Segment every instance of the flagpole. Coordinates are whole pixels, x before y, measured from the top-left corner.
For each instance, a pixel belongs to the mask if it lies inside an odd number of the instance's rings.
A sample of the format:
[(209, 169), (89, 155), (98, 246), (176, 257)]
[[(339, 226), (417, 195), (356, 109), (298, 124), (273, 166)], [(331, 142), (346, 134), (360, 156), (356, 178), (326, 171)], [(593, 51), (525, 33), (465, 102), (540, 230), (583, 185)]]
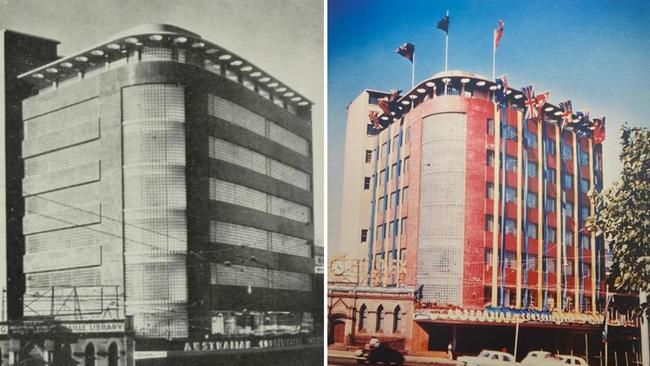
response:
[[(448, 69), (448, 28), (446, 32), (445, 43), (445, 71), (449, 70)], [(449, 11), (447, 10), (446, 16), (448, 17), (449, 15)]]
[(496, 71), (496, 66), (495, 62), (496, 52), (496, 31), (493, 31), (493, 50), (492, 74), (492, 80), (496, 80), (496, 75), (495, 77)]
[(413, 53), (412, 70), (412, 89), (414, 88), (415, 80), (415, 53)]

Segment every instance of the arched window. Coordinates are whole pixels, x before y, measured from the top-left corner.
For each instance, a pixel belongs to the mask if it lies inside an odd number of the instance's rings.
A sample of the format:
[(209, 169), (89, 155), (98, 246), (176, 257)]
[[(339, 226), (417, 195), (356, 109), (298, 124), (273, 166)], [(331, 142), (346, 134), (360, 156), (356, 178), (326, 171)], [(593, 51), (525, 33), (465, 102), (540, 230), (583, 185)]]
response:
[(378, 332), (383, 329), (384, 323), (384, 309), (382, 305), (378, 305), (380, 306), (377, 308), (376, 317), (376, 326), (375, 331)]
[(401, 309), (399, 305), (394, 309), (393, 322), (393, 328), (392, 332), (395, 333), (399, 332), (401, 325)]
[(367, 315), (367, 308), (365, 304), (363, 304), (360, 309), (359, 311), (359, 315), (358, 326), (359, 331), (361, 331), (365, 328)]
[(96, 358), (95, 353), (95, 348), (93, 344), (89, 342), (85, 349), (84, 356), (84, 365), (87, 366), (95, 366), (95, 362)]
[(116, 343), (111, 343), (111, 344), (108, 349), (108, 366), (118, 366), (118, 347)]

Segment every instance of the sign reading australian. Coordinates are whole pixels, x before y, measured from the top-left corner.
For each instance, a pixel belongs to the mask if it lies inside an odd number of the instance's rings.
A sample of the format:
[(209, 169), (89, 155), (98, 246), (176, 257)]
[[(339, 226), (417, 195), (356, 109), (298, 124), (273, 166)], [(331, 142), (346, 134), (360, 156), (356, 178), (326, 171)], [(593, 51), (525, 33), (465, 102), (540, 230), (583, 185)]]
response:
[(236, 350), (277, 348), (305, 345), (318, 344), (322, 343), (322, 337), (312, 336), (306, 337), (276, 338), (235, 339), (230, 339), (195, 342), (186, 342), (183, 351), (215, 351)]

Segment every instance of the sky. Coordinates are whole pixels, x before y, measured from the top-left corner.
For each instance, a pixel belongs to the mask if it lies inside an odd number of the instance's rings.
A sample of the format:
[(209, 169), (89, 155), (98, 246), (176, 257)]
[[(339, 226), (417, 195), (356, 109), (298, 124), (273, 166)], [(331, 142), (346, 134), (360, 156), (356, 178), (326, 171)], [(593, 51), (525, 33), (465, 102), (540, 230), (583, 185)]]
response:
[(571, 98), (575, 110), (589, 110), (592, 117), (606, 115), (607, 138), (604, 144), (604, 174), (606, 189), (620, 172), (618, 131), (623, 120), (632, 126), (650, 127), (650, 1), (562, 1), (558, 0), (538, 1), (492, 0), (446, 1), (414, 0), (403, 3), (385, 0), (330, 0), (328, 4), (328, 115), (327, 120), (328, 245), (330, 255), (340, 251), (338, 240), (346, 114), (346, 106), (365, 89), (388, 90), (395, 89), (410, 90), (411, 67), (408, 61), (395, 53), (396, 48), (406, 42), (414, 43), (416, 50), (415, 83), (444, 69), (444, 33), (435, 26), (448, 9), (450, 13), (449, 44), (449, 69), (471, 71), (490, 77), (492, 64), (492, 33), (499, 19), (505, 22), (503, 38), (497, 52), (497, 75), (508, 73), (510, 86), (517, 88), (533, 84), (536, 91), (550, 90), (550, 103), (557, 104)]
[(163, 23), (175, 25), (193, 32), (242, 56), (315, 103), (312, 110), (313, 122), (314, 179), (315, 203), (315, 244), (323, 246), (324, 226), (324, 179), (323, 117), (324, 109), (324, 8), (322, 0), (275, 0), (271, 1), (249, 0), (128, 0), (0, 0), (0, 27), (53, 39), (60, 41), (58, 51), (60, 56), (67, 56), (109, 39), (115, 34), (137, 25), (147, 23)]

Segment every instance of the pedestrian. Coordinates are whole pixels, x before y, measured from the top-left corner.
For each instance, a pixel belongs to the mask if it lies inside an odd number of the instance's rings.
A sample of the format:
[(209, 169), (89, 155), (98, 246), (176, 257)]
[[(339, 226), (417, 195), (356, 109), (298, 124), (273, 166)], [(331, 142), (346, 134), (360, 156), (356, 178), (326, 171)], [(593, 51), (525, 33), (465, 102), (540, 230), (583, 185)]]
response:
[(449, 343), (448, 346), (447, 353), (447, 357), (449, 360), (453, 360), (454, 358), (453, 352), (453, 348), (452, 343)]

